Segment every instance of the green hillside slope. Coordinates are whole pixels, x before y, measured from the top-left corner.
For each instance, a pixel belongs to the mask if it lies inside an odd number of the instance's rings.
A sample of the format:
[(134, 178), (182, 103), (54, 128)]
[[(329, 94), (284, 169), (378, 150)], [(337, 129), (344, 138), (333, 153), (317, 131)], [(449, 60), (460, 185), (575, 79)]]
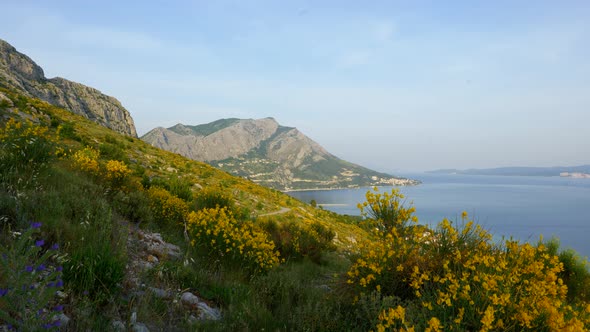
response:
[(394, 190), (390, 193), (369, 192), (360, 206), (364, 219), (342, 216), (312, 207), (275, 190), (269, 189), (212, 167), (153, 147), (133, 137), (120, 135), (63, 109), (0, 87), (0, 330), (133, 331), (386, 331), (498, 330), (507, 331), (582, 331), (590, 329), (590, 277), (585, 260), (572, 251), (559, 251), (557, 241), (530, 244), (509, 240), (494, 242), (491, 235), (464, 215), (456, 222), (445, 220), (435, 227), (419, 225), (412, 206), (403, 206), (404, 197)]

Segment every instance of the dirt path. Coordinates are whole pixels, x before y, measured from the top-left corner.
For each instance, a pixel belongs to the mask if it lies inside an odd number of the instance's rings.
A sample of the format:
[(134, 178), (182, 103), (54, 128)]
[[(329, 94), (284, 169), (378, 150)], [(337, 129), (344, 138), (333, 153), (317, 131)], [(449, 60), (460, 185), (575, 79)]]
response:
[(274, 215), (287, 213), (287, 212), (291, 211), (291, 208), (288, 208), (284, 207), (280, 209), (280, 210), (272, 212), (259, 215), (259, 217)]

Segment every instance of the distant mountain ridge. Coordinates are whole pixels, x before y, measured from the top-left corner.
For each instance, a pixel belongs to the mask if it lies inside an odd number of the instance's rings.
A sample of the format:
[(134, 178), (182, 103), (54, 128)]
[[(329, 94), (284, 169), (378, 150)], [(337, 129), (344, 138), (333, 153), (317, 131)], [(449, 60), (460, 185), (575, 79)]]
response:
[(19, 52), (11, 45), (0, 38), (0, 86), (15, 89), (27, 96), (38, 98), (53, 105), (62, 107), (113, 130), (132, 137), (137, 137), (134, 121), (129, 113), (115, 97), (108, 96), (93, 88), (59, 77), (48, 79), (44, 76), (43, 69), (27, 56)]
[(417, 184), (418, 182), (381, 173), (342, 160), (331, 154), (322, 147), (295, 128), (282, 126), (273, 118), (255, 119), (241, 119), (232, 118), (219, 120), (206, 124), (191, 126), (180, 124), (167, 128), (157, 127), (140, 138), (157, 147), (180, 154), (189, 158), (207, 162), (214, 166), (272, 188), (283, 190), (322, 188), (346, 188), (371, 185), (400, 185)]
[(543, 167), (504, 167), (484, 169), (468, 169), (464, 170), (452, 169), (444, 169), (431, 171), (427, 173), (450, 174), (477, 175), (490, 175), (513, 176), (560, 176), (561, 173), (579, 173), (590, 174), (590, 165), (583, 165), (579, 166), (565, 166)]

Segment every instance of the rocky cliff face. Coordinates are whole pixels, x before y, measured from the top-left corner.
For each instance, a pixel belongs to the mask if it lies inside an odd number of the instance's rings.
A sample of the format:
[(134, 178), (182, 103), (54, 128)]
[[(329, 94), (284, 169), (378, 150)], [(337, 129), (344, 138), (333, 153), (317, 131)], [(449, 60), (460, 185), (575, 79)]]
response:
[(96, 89), (58, 77), (50, 79), (45, 78), (43, 69), (27, 56), (19, 52), (8, 43), (0, 39), (0, 85), (19, 90), (23, 94), (41, 99), (51, 104), (62, 107), (111, 129), (130, 136), (137, 137), (136, 131), (132, 117), (117, 99), (103, 94)]
[(315, 188), (346, 188), (371, 185), (414, 184), (411, 180), (397, 178), (370, 170), (342, 160), (332, 155), (322, 147), (295, 128), (281, 126), (273, 118), (257, 119), (223, 119), (205, 125), (191, 126), (179, 124), (170, 128), (155, 128), (142, 137), (143, 140), (157, 147), (183, 155), (192, 159), (208, 162), (213, 165), (236, 175), (247, 177), (255, 182), (281, 190)]
[(159, 127), (149, 132), (141, 139), (157, 147), (180, 154), (192, 159), (208, 162), (225, 159), (242, 155), (259, 146), (261, 141), (268, 139), (271, 135), (277, 131), (278, 123), (271, 119), (262, 119), (260, 120), (242, 120), (237, 122), (232, 125), (207, 135), (201, 133), (192, 129), (188, 126), (180, 124), (168, 129)]

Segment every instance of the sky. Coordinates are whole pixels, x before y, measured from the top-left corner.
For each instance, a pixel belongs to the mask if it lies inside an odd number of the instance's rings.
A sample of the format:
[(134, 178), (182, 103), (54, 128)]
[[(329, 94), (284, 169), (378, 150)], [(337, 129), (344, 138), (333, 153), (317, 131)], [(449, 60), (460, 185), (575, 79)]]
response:
[(48, 78), (60, 76), (98, 89), (117, 98), (130, 111), (140, 136), (158, 126), (169, 127), (179, 123), (194, 125), (229, 117), (254, 118), (274, 117), (280, 124), (297, 128), (340, 158), (385, 172), (420, 171), (447, 168), (480, 168), (510, 166), (590, 165), (590, 1), (322, 1), (318, 0), (242, 1), (60, 1), (1, 0), (0, 36), (42, 67)]

